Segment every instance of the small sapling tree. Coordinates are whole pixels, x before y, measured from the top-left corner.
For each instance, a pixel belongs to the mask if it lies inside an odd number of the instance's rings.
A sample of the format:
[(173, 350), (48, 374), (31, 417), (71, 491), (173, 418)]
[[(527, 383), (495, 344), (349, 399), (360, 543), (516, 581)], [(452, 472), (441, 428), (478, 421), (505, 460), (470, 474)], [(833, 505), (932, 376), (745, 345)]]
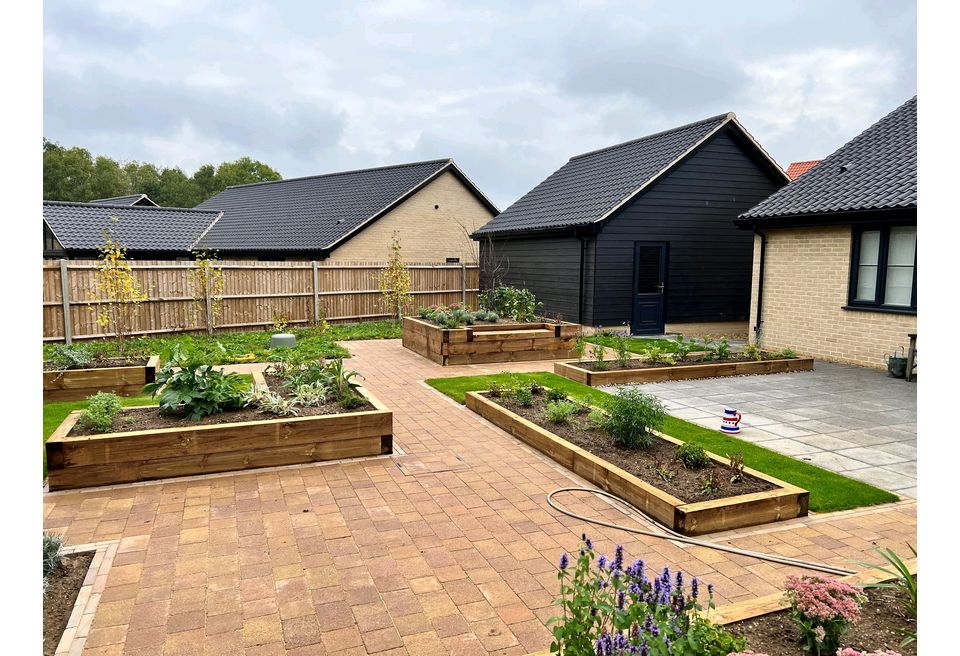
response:
[(410, 290), (411, 284), (410, 274), (402, 259), (402, 252), (399, 233), (395, 231), (389, 248), (388, 263), (385, 269), (379, 273), (378, 286), (384, 303), (391, 313), (395, 312), (398, 319), (402, 319), (403, 304), (411, 298)]
[(124, 353), (125, 339), (131, 333), (133, 317), (138, 305), (147, 299), (148, 295), (141, 287), (139, 280), (133, 273), (124, 248), (112, 239), (108, 230), (104, 236), (105, 242), (100, 250), (92, 291), (88, 293), (88, 305), (95, 313), (95, 322), (103, 328), (112, 330), (118, 340), (118, 351), (121, 357)]

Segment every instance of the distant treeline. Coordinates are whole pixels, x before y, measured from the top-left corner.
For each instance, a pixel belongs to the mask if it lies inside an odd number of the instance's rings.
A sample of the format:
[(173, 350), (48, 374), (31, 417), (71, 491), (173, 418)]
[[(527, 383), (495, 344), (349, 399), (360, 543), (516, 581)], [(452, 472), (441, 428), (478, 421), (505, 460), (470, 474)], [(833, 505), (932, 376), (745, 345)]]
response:
[(233, 185), (282, 179), (281, 175), (267, 164), (245, 157), (218, 165), (205, 164), (189, 177), (179, 168), (167, 168), (135, 161), (121, 162), (105, 156), (92, 157), (88, 150), (78, 147), (65, 147), (44, 138), (43, 147), (43, 199), (84, 202), (104, 198), (143, 193), (159, 205), (190, 208), (215, 195), (227, 187)]

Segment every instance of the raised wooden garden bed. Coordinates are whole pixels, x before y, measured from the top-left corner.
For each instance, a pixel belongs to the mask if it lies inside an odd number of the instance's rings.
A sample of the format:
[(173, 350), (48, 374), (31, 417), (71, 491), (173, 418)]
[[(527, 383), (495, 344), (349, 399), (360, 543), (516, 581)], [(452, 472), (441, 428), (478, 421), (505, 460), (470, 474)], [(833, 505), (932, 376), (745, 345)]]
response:
[(112, 393), (123, 396), (135, 396), (141, 394), (143, 386), (155, 380), (155, 375), (159, 362), (159, 356), (151, 356), (143, 365), (57, 370), (43, 372), (43, 402), (79, 400), (84, 399), (100, 391)]
[[(80, 416), (80, 411), (73, 411), (46, 442), (49, 490), (59, 490), (221, 472), (388, 454), (392, 453), (392, 412), (362, 386), (355, 389), (375, 408), (371, 410), (299, 417), (279, 417), (253, 421), (76, 436), (68, 435)], [(256, 384), (264, 384), (261, 374), (254, 374)]]
[(466, 326), (454, 329), (448, 329), (418, 318), (404, 317), (402, 339), (403, 346), (441, 365), (446, 365), (563, 359), (569, 357), (581, 328), (579, 324), (563, 322), (503, 323)]
[(730, 376), (766, 374), (803, 371), (813, 371), (814, 358), (799, 357), (786, 359), (753, 360), (726, 362), (705, 362), (701, 364), (682, 364), (640, 368), (615, 369), (615, 363), (611, 363), (611, 369), (604, 371), (592, 371), (576, 361), (558, 362), (554, 363), (554, 372), (572, 380), (592, 386), (601, 386), (634, 383), (644, 383)]
[[(468, 392), (465, 399), (467, 407), (602, 489), (618, 496), (669, 528), (684, 535), (697, 535), (807, 516), (809, 492), (750, 468), (745, 468), (744, 473), (772, 484), (774, 488), (770, 490), (698, 502), (686, 502), (666, 492), (543, 428), (484, 396), (484, 392)], [(711, 460), (725, 466), (729, 460), (708, 452)], [(661, 439), (678, 445), (682, 442), (669, 436), (657, 433)]]

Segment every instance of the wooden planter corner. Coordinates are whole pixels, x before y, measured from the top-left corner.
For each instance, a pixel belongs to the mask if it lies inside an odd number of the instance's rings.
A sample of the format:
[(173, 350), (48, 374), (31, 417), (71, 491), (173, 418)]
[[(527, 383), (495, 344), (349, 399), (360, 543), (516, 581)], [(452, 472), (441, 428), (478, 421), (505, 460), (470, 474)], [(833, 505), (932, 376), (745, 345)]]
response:
[(59, 401), (82, 400), (100, 391), (109, 392), (123, 396), (136, 396), (142, 393), (142, 389), (146, 384), (154, 381), (160, 357), (155, 355), (150, 357), (145, 365), (47, 371), (43, 373), (43, 402)]
[(51, 491), (185, 476), (389, 454), (393, 452), (392, 431), (392, 412), (362, 386), (356, 390), (375, 407), (371, 410), (305, 417), (286, 417), (244, 422), (111, 433), (85, 436), (67, 436), (79, 417), (80, 411), (71, 412), (45, 444), (48, 467), (48, 484)]
[(744, 375), (752, 375), (804, 371), (812, 371), (814, 367), (814, 358), (793, 358), (787, 359), (717, 363), (708, 363), (693, 365), (653, 367), (640, 369), (626, 369), (602, 371), (592, 371), (581, 366), (582, 363), (576, 361), (556, 362), (554, 366), (554, 372), (572, 380), (592, 386), (603, 386), (633, 383), (646, 383)]
[[(745, 473), (773, 484), (777, 489), (700, 502), (685, 502), (546, 430), (483, 396), (481, 392), (468, 392), (465, 397), (467, 407), (602, 489), (619, 497), (676, 532), (691, 536), (807, 516), (809, 492), (756, 470), (745, 468)], [(725, 466), (729, 460), (707, 451), (709, 458)], [(683, 442), (658, 432), (660, 438), (675, 444)]]
[(479, 325), (448, 329), (418, 318), (404, 317), (402, 339), (403, 346), (441, 365), (455, 365), (502, 362), (568, 359), (581, 328), (579, 324), (564, 322), (557, 323), (541, 322)]

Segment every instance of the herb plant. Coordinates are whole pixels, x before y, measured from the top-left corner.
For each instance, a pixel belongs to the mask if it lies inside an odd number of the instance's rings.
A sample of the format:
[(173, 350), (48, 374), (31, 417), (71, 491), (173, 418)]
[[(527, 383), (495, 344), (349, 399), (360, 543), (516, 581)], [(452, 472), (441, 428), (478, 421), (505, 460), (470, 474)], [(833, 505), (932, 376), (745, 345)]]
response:
[(58, 345), (54, 347), (52, 356), (50, 359), (58, 369), (82, 368), (93, 363), (94, 359), (86, 345)]
[(622, 335), (617, 335), (615, 343), (616, 360), (619, 368), (627, 368), (630, 357), (630, 353), (628, 349), (628, 342), (626, 337)]
[(703, 447), (693, 443), (687, 442), (677, 446), (675, 458), (682, 462), (684, 466), (690, 469), (700, 469), (707, 466), (711, 461)]
[(532, 406), (533, 402), (533, 393), (530, 387), (526, 386), (519, 386), (512, 391), (512, 395), (515, 401), (520, 405), (524, 407)]
[(566, 423), (571, 415), (575, 414), (579, 409), (580, 406), (576, 403), (569, 401), (551, 401), (547, 403), (546, 412), (547, 419), (553, 423)]
[(609, 369), (609, 363), (604, 360), (604, 347), (599, 344), (593, 344), (591, 347), (590, 352), (593, 359), (594, 368), (598, 371), (604, 371)]
[(744, 649), (746, 644), (743, 639), (708, 621), (702, 611), (714, 608), (712, 585), (708, 585), (705, 599), (700, 581), (694, 577), (688, 583), (682, 572), (673, 574), (666, 568), (649, 579), (644, 561), (638, 559), (629, 565), (625, 565), (623, 548), (617, 545), (613, 558), (609, 560), (603, 555), (596, 557), (592, 542), (583, 534), (581, 547), (574, 563), (566, 553), (561, 556), (559, 566), (560, 597), (556, 602), (562, 613), (546, 621), (554, 636), (550, 649), (552, 653), (568, 656), (638, 654), (684, 656), (723, 656)]
[(120, 412), (122, 407), (120, 399), (117, 395), (103, 392), (99, 392), (88, 398), (88, 405), (82, 412), (78, 420), (80, 426), (96, 433), (104, 433), (110, 430), (116, 417)]
[(634, 449), (648, 447), (653, 441), (653, 431), (661, 428), (665, 418), (665, 412), (661, 403), (656, 397), (644, 393), (635, 387), (620, 387), (612, 398), (607, 410), (600, 420), (602, 429), (609, 434), (617, 446)]

